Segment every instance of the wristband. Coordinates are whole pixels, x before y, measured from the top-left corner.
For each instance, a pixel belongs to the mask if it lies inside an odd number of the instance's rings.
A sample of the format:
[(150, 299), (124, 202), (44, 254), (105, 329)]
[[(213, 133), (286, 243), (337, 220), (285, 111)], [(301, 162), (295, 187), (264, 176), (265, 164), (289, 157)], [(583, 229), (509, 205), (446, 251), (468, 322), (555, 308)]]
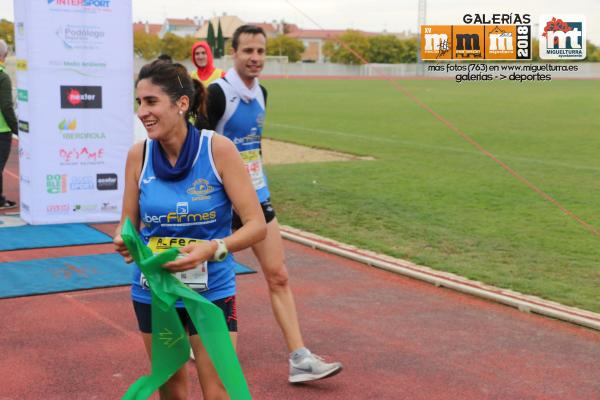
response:
[(213, 256), (213, 261), (221, 262), (224, 261), (228, 254), (228, 250), (224, 241), (225, 240), (219, 239), (214, 239), (214, 240), (217, 244), (217, 248)]

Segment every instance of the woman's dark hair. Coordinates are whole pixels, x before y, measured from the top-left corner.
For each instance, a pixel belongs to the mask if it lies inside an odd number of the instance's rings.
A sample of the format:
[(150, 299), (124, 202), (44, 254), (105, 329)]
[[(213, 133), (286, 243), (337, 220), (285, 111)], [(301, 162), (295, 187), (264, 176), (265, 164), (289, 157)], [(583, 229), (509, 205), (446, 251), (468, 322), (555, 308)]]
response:
[(161, 88), (169, 97), (173, 104), (177, 102), (182, 96), (188, 96), (190, 104), (189, 108), (185, 116), (186, 120), (192, 118), (196, 120), (207, 120), (206, 113), (206, 102), (207, 92), (203, 85), (198, 81), (190, 77), (186, 69), (182, 64), (169, 62), (161, 60), (156, 60), (151, 63), (144, 65), (140, 71), (136, 83), (136, 87), (139, 82), (144, 79), (149, 79), (151, 83)]
[(162, 60), (168, 62), (173, 62), (173, 61), (172, 57), (168, 54), (162, 53), (164, 54), (160, 54), (157, 58), (158, 60)]
[(196, 98), (190, 102), (197, 105), (196, 110), (197, 110), (194, 116), (194, 125), (199, 129), (211, 129), (208, 119), (206, 105), (207, 107), (207, 91), (203, 84), (199, 80), (195, 79), (191, 79), (195, 90), (195, 94)]

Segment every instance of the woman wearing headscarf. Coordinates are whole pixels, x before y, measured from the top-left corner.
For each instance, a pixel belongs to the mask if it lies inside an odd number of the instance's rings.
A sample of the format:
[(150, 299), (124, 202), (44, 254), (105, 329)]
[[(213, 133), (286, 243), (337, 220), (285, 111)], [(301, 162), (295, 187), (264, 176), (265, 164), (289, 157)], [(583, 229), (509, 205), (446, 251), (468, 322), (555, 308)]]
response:
[(206, 41), (201, 41), (195, 43), (192, 47), (191, 58), (193, 64), (198, 68), (190, 73), (191, 77), (200, 81), (205, 88), (211, 83), (217, 79), (224, 76), (224, 71), (214, 67), (212, 50)]

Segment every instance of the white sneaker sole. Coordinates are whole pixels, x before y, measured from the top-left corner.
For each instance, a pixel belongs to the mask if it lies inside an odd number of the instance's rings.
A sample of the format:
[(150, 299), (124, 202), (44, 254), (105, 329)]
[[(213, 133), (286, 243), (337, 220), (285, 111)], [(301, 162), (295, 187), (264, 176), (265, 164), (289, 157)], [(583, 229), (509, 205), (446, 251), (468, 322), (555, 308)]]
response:
[(313, 381), (328, 378), (336, 375), (342, 371), (343, 368), (341, 364), (339, 367), (323, 373), (319, 374), (300, 374), (289, 377), (289, 383), (299, 383)]

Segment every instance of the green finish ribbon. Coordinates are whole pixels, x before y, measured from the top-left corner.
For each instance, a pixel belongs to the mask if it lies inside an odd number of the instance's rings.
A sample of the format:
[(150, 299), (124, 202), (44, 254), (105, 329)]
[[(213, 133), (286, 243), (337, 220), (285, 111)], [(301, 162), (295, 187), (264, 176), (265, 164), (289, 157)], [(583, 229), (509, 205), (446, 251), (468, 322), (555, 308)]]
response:
[(227, 392), (232, 400), (245, 400), (251, 398), (245, 379), (231, 340), (221, 309), (192, 290), (161, 266), (175, 259), (179, 253), (178, 249), (174, 248), (155, 254), (144, 244), (130, 220), (126, 219), (121, 232), (123, 240), (133, 259), (147, 279), (152, 294), (152, 360), (151, 375), (142, 377), (129, 387), (122, 400), (136, 400), (147, 399), (179, 369), (189, 360), (190, 346), (188, 336), (184, 329), (174, 306), (176, 301), (181, 298), (203, 344), (206, 349)]

